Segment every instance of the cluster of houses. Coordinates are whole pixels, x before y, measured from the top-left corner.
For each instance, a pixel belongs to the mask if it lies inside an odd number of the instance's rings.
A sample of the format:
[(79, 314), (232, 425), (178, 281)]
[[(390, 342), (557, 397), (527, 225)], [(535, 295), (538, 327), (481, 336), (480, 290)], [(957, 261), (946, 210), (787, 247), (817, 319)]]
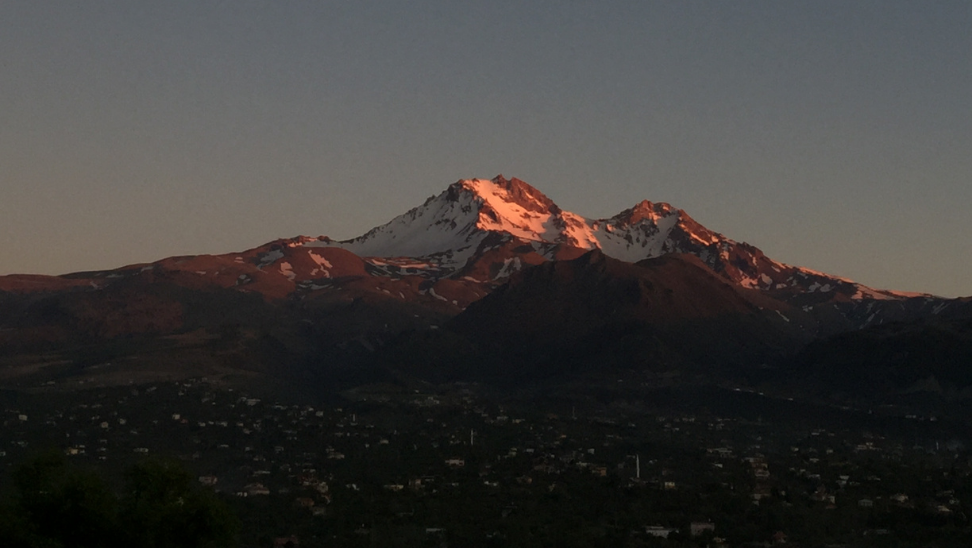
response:
[[(340, 504), (340, 491), (377, 490), (384, 493), (434, 493), (470, 480), (494, 489), (535, 487), (544, 478), (579, 472), (594, 478), (621, 477), (624, 487), (679, 491), (696, 489), (704, 483), (718, 483), (748, 492), (754, 505), (768, 499), (807, 500), (831, 509), (850, 499), (859, 510), (930, 505), (943, 515), (958, 511), (963, 503), (948, 489), (929, 495), (896, 491), (893, 483), (867, 471), (862, 462), (876, 459), (897, 462), (906, 456), (949, 459), (943, 450), (930, 455), (927, 447), (909, 448), (868, 433), (817, 429), (799, 432), (773, 430), (773, 424), (710, 416), (637, 416), (633, 414), (531, 412), (483, 401), (464, 388), (449, 394), (404, 393), (328, 407), (270, 401), (229, 389), (219, 389), (201, 379), (141, 388), (105, 389), (80, 395), (62, 408), (42, 405), (6, 410), (0, 418), (6, 435), (0, 442), (0, 465), (8, 469), (32, 445), (58, 444), (67, 456), (111, 465), (157, 454), (182, 458), (198, 471), (201, 485), (241, 497), (285, 496), (292, 499), (295, 510), (325, 517), (329, 505)], [(715, 534), (715, 523), (697, 520), (690, 525), (689, 536)], [(675, 531), (671, 524), (645, 524), (644, 534), (663, 538)], [(400, 464), (402, 454), (414, 454), (409, 468)], [(364, 462), (386, 462), (383, 467), (364, 467)], [(699, 459), (681, 458), (688, 451)]]

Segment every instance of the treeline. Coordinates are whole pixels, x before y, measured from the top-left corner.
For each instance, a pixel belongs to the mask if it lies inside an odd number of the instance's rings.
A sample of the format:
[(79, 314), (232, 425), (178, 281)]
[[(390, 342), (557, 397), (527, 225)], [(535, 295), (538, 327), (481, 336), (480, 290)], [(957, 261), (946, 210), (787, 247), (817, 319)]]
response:
[(214, 494), (202, 488), (179, 463), (160, 460), (147, 460), (127, 469), (123, 489), (117, 493), (100, 475), (72, 466), (58, 452), (38, 456), (19, 466), (11, 475), (12, 484), (0, 506), (0, 546), (32, 548), (108, 548), (137, 546), (141, 548), (217, 548), (236, 545), (237, 519)]

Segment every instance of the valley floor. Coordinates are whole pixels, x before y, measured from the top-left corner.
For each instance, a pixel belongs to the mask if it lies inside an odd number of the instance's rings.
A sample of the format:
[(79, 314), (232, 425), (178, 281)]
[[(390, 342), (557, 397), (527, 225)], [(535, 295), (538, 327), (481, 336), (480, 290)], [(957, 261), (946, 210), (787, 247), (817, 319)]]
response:
[[(837, 407), (826, 411), (786, 399), (718, 387), (647, 387), (624, 377), (599, 385), (567, 383), (544, 391), (526, 389), (502, 397), (478, 384), (384, 384), (361, 387), (326, 401), (297, 401), (198, 378), (189, 380), (51, 394), (1, 393), (3, 436), (0, 440), (0, 473), (6, 478), (14, 468), (45, 448), (62, 452), (73, 465), (96, 471), (118, 487), (124, 469), (149, 457), (178, 458), (206, 488), (216, 491), (240, 518), (239, 546), (274, 546), (275, 539), (296, 539), (303, 546), (733, 546), (783, 544), (803, 546), (968, 546), (972, 538), (972, 464), (965, 440), (945, 423), (921, 417), (880, 417)], [(11, 497), (10, 482), (4, 479), (2, 496)]]

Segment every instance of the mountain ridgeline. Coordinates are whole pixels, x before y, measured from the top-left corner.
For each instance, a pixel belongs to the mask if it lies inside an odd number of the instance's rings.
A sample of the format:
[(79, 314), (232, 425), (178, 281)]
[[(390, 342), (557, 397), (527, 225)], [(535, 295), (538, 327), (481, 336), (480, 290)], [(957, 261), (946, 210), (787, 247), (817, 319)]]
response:
[(870, 288), (850, 280), (774, 261), (755, 247), (710, 230), (670, 204), (644, 201), (607, 219), (591, 219), (562, 209), (524, 181), (499, 177), (458, 181), (422, 204), (359, 237), (339, 242), (324, 236), (281, 239), (239, 253), (175, 257), (110, 270), (54, 276), (17, 275), (0, 277), (0, 385), (17, 388), (63, 385), (66, 380), (107, 385), (200, 374), (250, 376), (308, 390), (327, 390), (404, 376), (436, 381), (478, 380), (497, 384), (545, 382), (618, 370), (731, 385), (763, 383), (791, 393), (874, 401), (905, 395), (952, 403), (972, 398), (972, 348), (967, 344), (972, 301)]

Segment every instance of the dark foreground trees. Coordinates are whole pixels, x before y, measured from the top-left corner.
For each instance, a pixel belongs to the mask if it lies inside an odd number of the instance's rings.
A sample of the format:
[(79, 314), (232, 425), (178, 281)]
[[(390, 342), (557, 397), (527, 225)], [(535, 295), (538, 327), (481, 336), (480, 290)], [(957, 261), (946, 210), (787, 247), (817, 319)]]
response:
[(177, 463), (166, 461), (144, 461), (127, 470), (124, 490), (119, 496), (96, 474), (70, 466), (60, 454), (53, 453), (36, 457), (17, 468), (12, 477), (13, 489), (0, 508), (0, 546), (51, 548), (105, 548), (138, 546), (148, 548), (217, 548), (234, 545), (236, 527), (235, 518), (215, 495), (201, 488), (192, 480), (192, 476)]

